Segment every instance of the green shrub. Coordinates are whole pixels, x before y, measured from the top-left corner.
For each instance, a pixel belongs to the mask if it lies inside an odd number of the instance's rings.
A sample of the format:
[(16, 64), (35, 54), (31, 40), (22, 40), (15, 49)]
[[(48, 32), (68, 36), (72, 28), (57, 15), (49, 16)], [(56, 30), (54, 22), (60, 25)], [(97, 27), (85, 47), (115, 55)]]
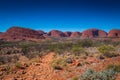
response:
[(18, 62), (15, 64), (16, 68), (23, 69), (23, 65), (19, 62)]
[(73, 76), (71, 80), (79, 80), (79, 77), (77, 76)]
[(71, 50), (72, 50), (72, 52), (75, 56), (79, 56), (81, 53), (85, 53), (85, 52), (84, 48), (77, 46), (73, 46)]
[(61, 70), (66, 66), (66, 62), (65, 59), (61, 58), (57, 59), (54, 59), (51, 64), (51, 65), (53, 68), (54, 69)]
[(1, 65), (6, 63), (6, 57), (2, 56), (0, 56), (0, 63)]
[(115, 72), (120, 72), (120, 64), (109, 64), (106, 69), (114, 69)]
[(5, 67), (5, 68), (8, 73), (12, 71), (11, 70), (10, 64), (7, 64)]
[(0, 56), (0, 64), (4, 64), (12, 62), (13, 57), (11, 56), (5, 56), (7, 55), (3, 56), (4, 55)]
[(104, 56), (109, 57), (113, 57), (118, 55), (116, 54), (115, 53), (115, 48), (113, 46), (109, 46), (105, 45), (104, 46), (100, 46), (98, 49), (100, 53), (101, 52)]
[(78, 44), (82, 46), (83, 47), (92, 47), (93, 45), (93, 41), (91, 40), (83, 40), (78, 43)]
[(80, 76), (79, 80), (115, 80), (115, 71), (112, 69), (106, 70), (99, 72), (97, 72), (93, 70), (89, 69), (90, 70), (87, 70), (84, 74)]

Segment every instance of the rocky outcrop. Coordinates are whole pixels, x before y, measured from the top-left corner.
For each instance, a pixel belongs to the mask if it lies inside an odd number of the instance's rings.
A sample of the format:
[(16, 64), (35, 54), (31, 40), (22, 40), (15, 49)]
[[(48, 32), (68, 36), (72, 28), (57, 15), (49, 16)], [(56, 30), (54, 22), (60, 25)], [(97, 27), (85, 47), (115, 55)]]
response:
[(0, 39), (9, 40), (7, 41), (14, 40), (30, 40), (39, 39), (43, 39), (44, 37), (40, 34), (38, 34), (40, 33), (36, 31), (31, 29), (18, 27), (12, 27), (9, 29), (4, 33), (0, 36)]
[(82, 37), (87, 38), (100, 37), (107, 37), (107, 32), (106, 32), (102, 30), (96, 29), (89, 29), (82, 32)]
[(120, 30), (115, 29), (110, 31), (109, 30), (108, 37), (120, 37)]
[[(0, 37), (1, 37), (3, 33), (1, 31), (0, 33)], [(0, 38), (0, 40), (1, 40), (1, 39)]]
[(52, 37), (65, 37), (64, 33), (58, 30), (53, 30), (49, 32), (48, 35)]
[(79, 32), (71, 32), (73, 33), (69, 36), (73, 38), (74, 37), (80, 37), (81, 35), (81, 33)]
[(47, 34), (43, 31), (41, 30), (40, 30), (36, 31), (41, 35)]
[(82, 32), (83, 33), (77, 32), (69, 32), (71, 31), (64, 32), (57, 30), (51, 30), (51, 31), (47, 33), (43, 32), (45, 31), (39, 30), (38, 31), (26, 28), (24, 28), (13, 26), (15, 27), (12, 27), (5, 32), (4, 33), (0, 32), (0, 40), (13, 41), (29, 40), (35, 40), (33, 41), (44, 39), (49, 39), (56, 38), (67, 37), (68, 39), (73, 38), (105, 38), (109, 37), (107, 38), (112, 37), (120, 37), (120, 30), (112, 29), (114, 30), (112, 30), (107, 34), (108, 33), (102, 30), (96, 29), (92, 28), (94, 29), (89, 29)]
[(64, 32), (65, 37), (71, 37), (69, 36), (73, 33), (71, 32)]

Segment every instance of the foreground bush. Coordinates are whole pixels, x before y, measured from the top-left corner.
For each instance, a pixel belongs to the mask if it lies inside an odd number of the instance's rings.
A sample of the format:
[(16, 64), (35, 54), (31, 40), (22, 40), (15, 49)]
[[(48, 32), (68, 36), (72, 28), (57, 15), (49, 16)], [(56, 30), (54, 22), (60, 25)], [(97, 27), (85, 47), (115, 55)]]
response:
[(109, 57), (114, 57), (118, 55), (118, 54), (115, 53), (115, 48), (113, 46), (109, 46), (105, 45), (104, 46), (100, 46), (98, 49), (100, 53), (101, 52), (104, 56)]
[(75, 56), (79, 56), (80, 54), (85, 53), (85, 52), (84, 48), (77, 46), (73, 46), (71, 50), (72, 52)]
[(91, 70), (86, 71), (82, 76), (80, 76), (79, 80), (115, 80), (115, 71), (112, 69), (105, 70), (100, 72), (96, 72), (96, 71), (89, 69)]
[(52, 69), (61, 70), (66, 66), (66, 62), (65, 59), (61, 58), (57, 59), (54, 59), (51, 64), (51, 66), (54, 68)]
[(114, 69), (115, 72), (120, 72), (120, 64), (111, 64), (109, 65), (108, 65), (106, 69)]

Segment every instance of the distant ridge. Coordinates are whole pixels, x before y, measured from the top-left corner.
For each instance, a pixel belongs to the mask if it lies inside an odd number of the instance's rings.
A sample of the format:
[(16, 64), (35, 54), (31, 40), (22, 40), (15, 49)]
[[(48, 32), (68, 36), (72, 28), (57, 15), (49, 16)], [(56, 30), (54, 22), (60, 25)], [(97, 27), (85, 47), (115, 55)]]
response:
[(9, 28), (6, 32), (0, 35), (0, 39), (3, 40), (12, 41), (16, 41), (27, 40), (31, 40), (44, 39), (44, 37), (40, 34), (38, 34), (40, 33), (36, 31), (28, 28), (25, 28), (13, 26), (14, 27)]
[(29, 40), (36, 41), (44, 39), (47, 39), (48, 37), (51, 38), (55, 37), (58, 38), (66, 37), (71, 38), (77, 38), (75, 37), (80, 38), (97, 38), (95, 37), (100, 38), (112, 38), (110, 37), (115, 38), (120, 37), (120, 30), (114, 29), (109, 31), (108, 33), (102, 30), (93, 28), (92, 29), (88, 29), (82, 32), (69, 32), (71, 31), (67, 32), (63, 32), (58, 30), (51, 30), (51, 31), (47, 33), (41, 30), (35, 30), (27, 28), (25, 28), (17, 26), (14, 26), (10, 28), (5, 32), (3, 33), (0, 32), (0, 40), (13, 41)]

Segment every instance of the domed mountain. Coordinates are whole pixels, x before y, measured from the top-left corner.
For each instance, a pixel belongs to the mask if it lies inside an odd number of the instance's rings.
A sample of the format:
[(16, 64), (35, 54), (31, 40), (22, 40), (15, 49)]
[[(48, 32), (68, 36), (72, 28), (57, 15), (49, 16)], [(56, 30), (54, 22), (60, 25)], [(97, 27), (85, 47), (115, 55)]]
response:
[(67, 31), (69, 32), (64, 32), (65, 37), (71, 37), (69, 36), (73, 33), (71, 32)]
[(80, 37), (81, 35), (81, 33), (79, 32), (71, 32), (73, 33), (69, 36), (73, 38), (74, 37)]
[(120, 37), (120, 30), (114, 29), (112, 30), (110, 30), (108, 34), (108, 37)]
[(82, 32), (82, 37), (87, 38), (100, 37), (107, 37), (107, 32), (106, 32), (102, 30), (96, 29), (89, 29)]
[(53, 30), (49, 32), (48, 35), (52, 37), (65, 37), (64, 33), (61, 31), (57, 30)]
[(44, 31), (40, 30), (37, 31), (37, 32), (42, 35), (46, 34)]
[(9, 40), (27, 40), (40, 39), (44, 39), (44, 37), (38, 32), (34, 30), (26, 28), (23, 28), (14, 26), (12, 27), (6, 31), (6, 32), (2, 34), (0, 38), (2, 39)]

